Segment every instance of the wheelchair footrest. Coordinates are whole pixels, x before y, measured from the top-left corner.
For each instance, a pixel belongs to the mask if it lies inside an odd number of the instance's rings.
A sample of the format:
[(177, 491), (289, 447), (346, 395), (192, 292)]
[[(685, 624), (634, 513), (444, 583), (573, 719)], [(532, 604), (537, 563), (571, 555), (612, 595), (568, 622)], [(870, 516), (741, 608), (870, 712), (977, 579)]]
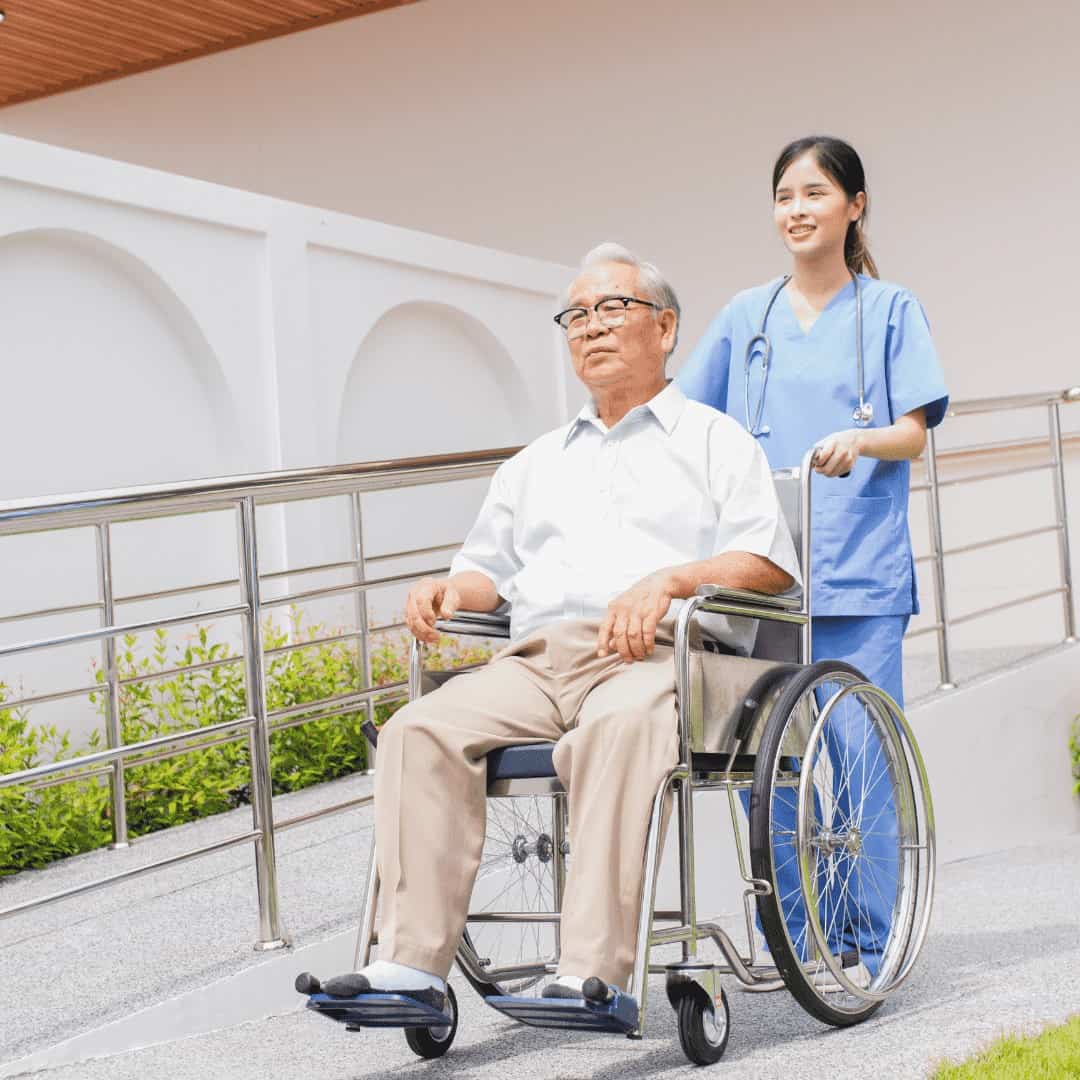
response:
[(589, 1030), (628, 1034), (637, 1028), (639, 1017), (638, 1004), (634, 998), (616, 991), (611, 1001), (602, 1004), (582, 999), (500, 996), (489, 996), (484, 999), (487, 1004), (504, 1014), (522, 1023), (538, 1027)]
[(450, 1027), (454, 1018), (447, 1012), (403, 994), (369, 992), (350, 998), (342, 998), (320, 993), (311, 994), (306, 1007), (337, 1022), (346, 1024), (349, 1029), (368, 1027)]

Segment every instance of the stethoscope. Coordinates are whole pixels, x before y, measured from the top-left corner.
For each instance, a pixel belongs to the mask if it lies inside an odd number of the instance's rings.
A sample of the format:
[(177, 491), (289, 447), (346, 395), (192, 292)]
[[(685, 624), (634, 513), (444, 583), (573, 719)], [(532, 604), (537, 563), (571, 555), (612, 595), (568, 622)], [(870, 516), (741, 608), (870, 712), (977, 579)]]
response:
[[(786, 275), (773, 290), (768, 300), (761, 322), (759, 331), (748, 342), (745, 355), (744, 390), (745, 414), (750, 433), (755, 436), (768, 434), (771, 428), (761, 426), (771, 358), (771, 344), (766, 332), (768, 317), (779, 295), (790, 279), (790, 275)], [(873, 405), (865, 400), (863, 347), (861, 283), (856, 273), (850, 272), (855, 288), (856, 328), (855, 334), (858, 382), (858, 403), (852, 412), (852, 419), (858, 426), (866, 426), (873, 422)], [(754, 416), (751, 423), (750, 402), (750, 375), (754, 350), (759, 344), (761, 348), (762, 370), (761, 387)]]

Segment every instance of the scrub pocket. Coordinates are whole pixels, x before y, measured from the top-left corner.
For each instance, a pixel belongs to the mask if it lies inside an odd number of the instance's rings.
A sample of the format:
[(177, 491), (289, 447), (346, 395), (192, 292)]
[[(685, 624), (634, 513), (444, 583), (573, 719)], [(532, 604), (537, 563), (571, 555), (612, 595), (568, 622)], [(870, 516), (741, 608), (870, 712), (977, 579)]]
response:
[(902, 577), (907, 553), (902, 522), (895, 511), (892, 496), (826, 496), (818, 500), (814, 508), (812, 529), (815, 576), (832, 588), (875, 589), (892, 587)]

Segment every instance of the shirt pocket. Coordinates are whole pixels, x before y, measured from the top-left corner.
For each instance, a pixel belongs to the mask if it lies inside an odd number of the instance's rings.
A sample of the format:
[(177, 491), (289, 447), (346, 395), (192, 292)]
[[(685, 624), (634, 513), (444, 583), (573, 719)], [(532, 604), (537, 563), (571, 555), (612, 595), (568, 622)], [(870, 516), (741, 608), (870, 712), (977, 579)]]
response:
[(901, 525), (891, 496), (849, 496), (827, 495), (816, 500), (813, 510), (812, 529), (814, 576), (822, 584), (832, 588), (877, 589), (893, 587), (902, 574), (905, 556)]

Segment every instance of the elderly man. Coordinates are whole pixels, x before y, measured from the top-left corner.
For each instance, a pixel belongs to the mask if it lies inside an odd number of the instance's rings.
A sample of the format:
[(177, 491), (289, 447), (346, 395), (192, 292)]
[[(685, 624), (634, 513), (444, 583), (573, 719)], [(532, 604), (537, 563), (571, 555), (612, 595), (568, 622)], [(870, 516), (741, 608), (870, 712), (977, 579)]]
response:
[[(632, 968), (650, 808), (659, 784), (678, 758), (671, 620), (680, 601), (706, 582), (773, 593), (790, 588), (799, 570), (764, 455), (750, 435), (721, 412), (686, 399), (664, 372), (678, 334), (679, 302), (656, 268), (616, 245), (604, 244), (587, 255), (556, 322), (565, 330), (573, 366), (592, 398), (572, 422), (537, 439), (498, 469), (480, 513), (447, 578), (417, 583), (407, 599), (406, 623), (420, 641), (436, 641), (436, 620), (464, 609), (486, 612), (511, 604), (511, 643), (483, 668), (460, 676), (401, 710), (381, 732), (375, 783), (376, 848), (381, 885), (380, 959), (360, 972), (327, 981), (327, 993), (407, 992), (439, 1003), (463, 930), (484, 841), (486, 754), (497, 747), (555, 740), (554, 765), (568, 793), (573, 860), (563, 897), (559, 973), (544, 995), (577, 998), (590, 975), (625, 989)], [(731, 629), (732, 649), (746, 649), (745, 630)]]

